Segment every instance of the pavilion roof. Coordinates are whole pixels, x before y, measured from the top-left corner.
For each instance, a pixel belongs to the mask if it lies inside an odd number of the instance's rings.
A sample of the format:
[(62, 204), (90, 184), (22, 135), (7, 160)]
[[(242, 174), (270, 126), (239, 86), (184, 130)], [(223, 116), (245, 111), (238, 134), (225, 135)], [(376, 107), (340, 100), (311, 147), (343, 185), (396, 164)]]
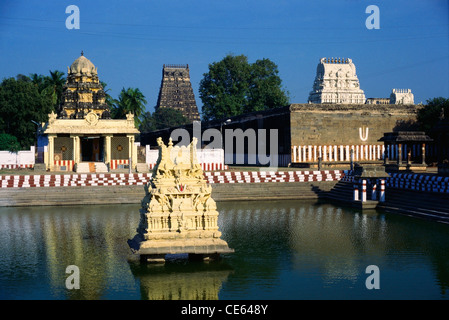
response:
[(432, 142), (433, 140), (423, 132), (421, 131), (398, 131), (396, 132), (392, 132), (384, 133), (384, 136), (377, 141), (392, 142), (400, 143), (407, 142)]

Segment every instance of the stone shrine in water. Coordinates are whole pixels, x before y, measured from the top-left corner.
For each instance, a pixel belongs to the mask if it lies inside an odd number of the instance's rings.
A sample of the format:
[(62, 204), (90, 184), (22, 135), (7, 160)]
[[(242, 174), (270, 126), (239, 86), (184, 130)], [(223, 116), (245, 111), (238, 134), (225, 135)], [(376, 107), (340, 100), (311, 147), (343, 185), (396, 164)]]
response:
[(127, 241), (133, 253), (140, 255), (141, 259), (150, 262), (164, 262), (166, 254), (189, 254), (189, 257), (200, 257), (206, 259), (218, 257), (222, 253), (229, 253), (234, 252), (221, 237), (221, 233), (218, 229), (218, 213), (215, 202), (211, 196), (212, 188), (205, 179), (201, 167), (196, 158), (196, 147), (197, 141), (195, 137), (189, 146), (174, 147), (171, 138), (167, 147), (159, 137), (158, 141), (159, 149), (159, 158), (153, 171), (151, 180), (145, 188), (145, 196), (142, 201), (142, 206), (140, 210), (140, 221), (135, 238)]

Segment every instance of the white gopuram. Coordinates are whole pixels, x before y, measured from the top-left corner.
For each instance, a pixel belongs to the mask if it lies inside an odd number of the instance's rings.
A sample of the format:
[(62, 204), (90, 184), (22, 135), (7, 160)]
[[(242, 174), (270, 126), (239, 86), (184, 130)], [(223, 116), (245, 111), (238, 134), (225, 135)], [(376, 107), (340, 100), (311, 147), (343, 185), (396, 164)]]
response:
[(414, 103), (414, 96), (410, 89), (392, 89), (392, 93), (390, 95), (390, 104), (394, 104), (413, 105)]
[(366, 99), (364, 92), (360, 87), (359, 81), (356, 73), (356, 69), (351, 59), (329, 58), (321, 58), (317, 68), (316, 76), (312, 90), (309, 95), (308, 102), (322, 104), (322, 103), (345, 104), (364, 104)]

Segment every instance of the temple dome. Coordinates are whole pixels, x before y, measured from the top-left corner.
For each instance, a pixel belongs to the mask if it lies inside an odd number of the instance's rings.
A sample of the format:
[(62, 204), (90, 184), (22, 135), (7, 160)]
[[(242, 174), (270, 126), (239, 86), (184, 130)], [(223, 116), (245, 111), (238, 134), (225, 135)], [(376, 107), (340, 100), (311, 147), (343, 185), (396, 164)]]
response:
[(69, 68), (68, 72), (74, 74), (89, 74), (87, 75), (93, 74), (91, 75), (97, 74), (97, 69), (94, 64), (81, 53), (81, 56), (75, 60)]

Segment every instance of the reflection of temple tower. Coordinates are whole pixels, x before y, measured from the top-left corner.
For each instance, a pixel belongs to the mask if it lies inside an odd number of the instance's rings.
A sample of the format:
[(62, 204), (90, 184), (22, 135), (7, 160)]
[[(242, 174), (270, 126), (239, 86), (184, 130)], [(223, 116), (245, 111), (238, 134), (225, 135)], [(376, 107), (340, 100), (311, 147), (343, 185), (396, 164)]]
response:
[(163, 108), (167, 107), (176, 109), (182, 112), (182, 113), (190, 122), (200, 120), (200, 118), (190, 80), (189, 69), (189, 65), (165, 65), (164, 63), (162, 74), (162, 79), (156, 110), (159, 108)]
[(139, 270), (139, 266), (133, 266), (131, 263), (131, 270), (136, 278), (140, 280), (142, 299), (155, 300), (218, 300), (222, 283), (226, 281), (231, 270), (214, 270), (213, 266), (208, 265), (204, 266), (207, 270), (196, 271), (192, 272), (175, 272), (163, 269), (158, 267), (143, 271)]
[(330, 58), (321, 58), (319, 64), (318, 63), (316, 76), (312, 90), (309, 95), (309, 103), (321, 103), (350, 104), (365, 104), (365, 96), (363, 90), (361, 90), (355, 67), (351, 59)]

